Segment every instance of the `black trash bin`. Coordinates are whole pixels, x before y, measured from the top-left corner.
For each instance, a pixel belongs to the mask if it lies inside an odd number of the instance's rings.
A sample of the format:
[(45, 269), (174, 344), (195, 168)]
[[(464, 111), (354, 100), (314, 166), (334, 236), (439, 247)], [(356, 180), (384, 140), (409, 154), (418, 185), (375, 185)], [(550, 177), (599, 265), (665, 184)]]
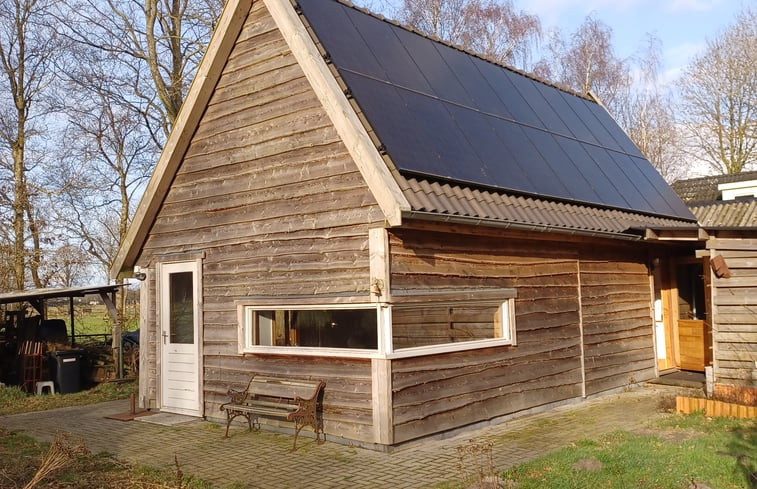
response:
[(83, 350), (63, 350), (49, 352), (49, 361), (48, 366), (50, 376), (54, 383), (56, 392), (61, 393), (73, 393), (81, 391), (81, 361)]

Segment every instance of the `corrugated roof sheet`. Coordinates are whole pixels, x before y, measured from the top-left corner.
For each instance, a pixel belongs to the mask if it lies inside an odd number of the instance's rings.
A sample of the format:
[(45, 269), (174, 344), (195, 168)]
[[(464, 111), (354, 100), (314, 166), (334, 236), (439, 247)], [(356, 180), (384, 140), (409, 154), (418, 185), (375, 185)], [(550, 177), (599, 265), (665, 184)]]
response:
[(33, 289), (21, 291), (9, 292), (0, 294), (0, 304), (6, 304), (20, 302), (32, 299), (44, 299), (64, 297), (82, 297), (86, 295), (98, 293), (109, 293), (114, 292), (118, 289), (126, 285), (111, 285), (82, 287), (56, 288)]
[(702, 227), (757, 227), (757, 200), (752, 200), (742, 201), (724, 201), (706, 204), (690, 206), (697, 219)]
[(495, 222), (519, 224), (575, 231), (619, 234), (649, 227), (663, 228), (670, 227), (692, 227), (692, 223), (670, 218), (640, 214), (622, 210), (602, 208), (479, 189), (447, 183), (441, 185), (437, 182), (412, 177), (408, 178), (400, 175), (397, 180), (413, 211), (418, 212), (486, 220)]
[(757, 171), (752, 171), (733, 174), (709, 176), (676, 181), (671, 186), (686, 204), (696, 204), (719, 201), (720, 197), (717, 185), (752, 180), (757, 180)]

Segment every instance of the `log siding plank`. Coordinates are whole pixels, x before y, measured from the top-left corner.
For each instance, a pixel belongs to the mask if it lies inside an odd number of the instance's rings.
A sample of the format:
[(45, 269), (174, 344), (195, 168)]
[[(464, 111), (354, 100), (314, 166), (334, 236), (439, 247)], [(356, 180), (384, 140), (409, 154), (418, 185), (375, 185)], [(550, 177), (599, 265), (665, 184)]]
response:
[[(370, 289), (368, 229), (382, 225), (385, 217), (344, 144), (262, 2), (255, 2), (213, 94), (147, 238), (140, 260), (146, 267), (163, 255), (198, 249), (205, 250), (202, 273), (204, 311), (203, 359), (205, 415), (218, 419), (228, 386), (245, 384), (253, 373), (324, 380), (324, 422), (326, 433), (359, 441), (375, 443), (371, 360), (264, 355), (238, 355), (237, 304), (249, 297), (269, 297), (273, 306), (280, 296), (352, 295), (352, 302), (366, 302)], [(159, 362), (155, 318), (149, 318), (142, 331), (150, 345), (143, 368), (153, 380)], [(157, 385), (145, 384), (144, 395), (155, 400)]]

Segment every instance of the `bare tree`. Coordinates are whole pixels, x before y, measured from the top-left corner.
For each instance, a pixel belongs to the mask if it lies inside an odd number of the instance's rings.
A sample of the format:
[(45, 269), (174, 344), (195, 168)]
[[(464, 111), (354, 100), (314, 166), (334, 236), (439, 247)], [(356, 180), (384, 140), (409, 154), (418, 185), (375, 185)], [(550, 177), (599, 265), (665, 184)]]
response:
[(566, 41), (558, 30), (552, 32), (548, 48), (551, 57), (539, 62), (534, 71), (538, 76), (564, 85), (583, 94), (593, 93), (613, 114), (620, 94), (627, 90), (630, 82), (630, 70), (627, 62), (617, 57), (613, 49), (611, 28), (596, 18), (589, 16), (578, 29)]
[(690, 62), (679, 83), (682, 101), (681, 108), (687, 139), (687, 149), (692, 157), (703, 161), (718, 173), (731, 174), (754, 167), (757, 154), (757, 10), (746, 8), (737, 17), (735, 21), (717, 38), (708, 42), (706, 50)]
[(616, 112), (614, 116), (633, 141), (666, 181), (671, 182), (686, 176), (687, 168), (681, 155), (680, 131), (675, 117), (674, 104), (669, 94), (660, 87), (658, 73), (662, 63), (662, 48), (660, 40), (653, 36), (648, 36), (647, 46), (641, 56), (637, 56), (633, 62), (635, 78), (625, 91), (618, 92), (615, 105)]
[(52, 253), (51, 259), (46, 261), (40, 272), (44, 277), (44, 281), (47, 286), (53, 285), (61, 287), (70, 287), (81, 284), (89, 275), (89, 258), (87, 254), (76, 245), (66, 243), (61, 246)]
[(512, 0), (404, 0), (401, 7), (395, 14), (402, 22), (426, 34), (456, 45), (503, 64), (507, 64), (523, 69), (527, 69), (533, 49), (537, 46), (541, 35), (541, 25), (538, 17), (515, 9)]
[[(43, 94), (53, 77), (53, 60), (58, 51), (56, 33), (47, 23), (50, 6), (49, 0), (6, 0), (0, 3), (0, 63), (2, 67), (2, 79), (0, 83), (0, 142), (1, 146), (0, 164), (11, 176), (7, 189), (13, 197), (11, 201), (13, 282), (14, 289), (23, 289), (26, 282), (26, 267), (30, 269), (32, 279), (36, 286), (41, 286), (38, 272), (41, 256), (41, 226), (31, 198), (32, 180), (36, 162), (30, 151), (30, 140), (39, 134), (40, 122), (44, 115)], [(30, 237), (34, 251), (27, 260), (27, 241)]]
[(71, 2), (61, 2), (59, 17), (66, 20), (69, 29), (64, 33), (79, 44), (98, 50), (114, 62), (110, 86), (114, 97), (130, 102), (133, 109), (140, 113), (156, 147), (160, 148), (171, 130), (193, 75), (205, 49), (222, 7), (222, 0), (78, 0)]

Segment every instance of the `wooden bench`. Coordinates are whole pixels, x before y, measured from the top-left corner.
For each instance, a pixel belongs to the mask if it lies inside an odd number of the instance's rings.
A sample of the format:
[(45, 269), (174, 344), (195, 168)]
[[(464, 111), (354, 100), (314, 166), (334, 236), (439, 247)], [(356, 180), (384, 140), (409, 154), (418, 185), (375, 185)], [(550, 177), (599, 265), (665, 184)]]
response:
[(243, 416), (247, 419), (249, 429), (260, 429), (259, 416), (281, 418), (295, 422), (294, 441), (292, 451), (296, 450), (297, 437), (301, 429), (305, 426), (312, 426), (316, 434), (316, 440), (320, 444), (326, 440), (321, 438), (323, 431), (321, 415), (319, 411), (321, 394), (325, 386), (323, 381), (268, 377), (256, 375), (251, 378), (246, 389), (239, 391), (228, 389), (230, 401), (221, 405), (220, 409), (226, 412), (227, 417), (226, 438), (231, 421), (238, 416)]

